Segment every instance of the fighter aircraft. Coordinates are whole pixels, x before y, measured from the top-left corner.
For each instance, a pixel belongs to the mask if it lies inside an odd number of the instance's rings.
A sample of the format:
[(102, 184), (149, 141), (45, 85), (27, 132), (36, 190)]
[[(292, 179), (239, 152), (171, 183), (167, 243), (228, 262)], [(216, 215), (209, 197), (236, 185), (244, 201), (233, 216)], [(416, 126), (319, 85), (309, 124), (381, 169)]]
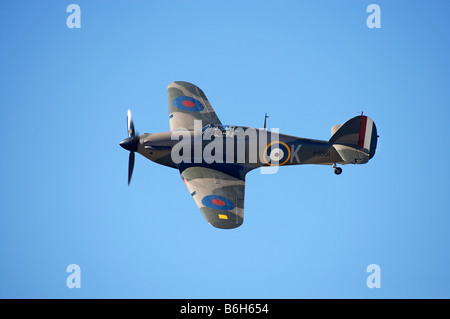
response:
[(342, 173), (342, 168), (337, 165), (367, 163), (375, 154), (378, 136), (375, 124), (372, 119), (362, 114), (349, 120), (342, 125), (336, 125), (331, 128), (331, 137), (328, 141), (307, 139), (268, 131), (264, 119), (264, 128), (255, 128), (240, 126), (223, 125), (202, 90), (193, 84), (187, 82), (177, 81), (168, 85), (168, 96), (170, 131), (166, 132), (136, 135), (130, 109), (127, 113), (127, 123), (128, 137), (120, 142), (120, 146), (129, 151), (128, 186), (132, 176), (136, 152), (156, 163), (179, 170), (184, 183), (207, 222), (216, 228), (231, 229), (242, 225), (244, 214), (245, 175), (255, 168), (269, 166), (279, 167), (286, 165), (315, 164), (328, 165), (334, 167), (334, 173), (338, 175)]

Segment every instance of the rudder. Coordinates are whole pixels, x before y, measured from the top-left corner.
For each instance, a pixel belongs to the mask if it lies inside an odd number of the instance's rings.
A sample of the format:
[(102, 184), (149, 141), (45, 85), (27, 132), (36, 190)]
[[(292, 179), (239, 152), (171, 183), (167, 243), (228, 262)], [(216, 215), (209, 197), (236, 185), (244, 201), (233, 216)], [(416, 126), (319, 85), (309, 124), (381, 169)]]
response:
[(328, 142), (335, 144), (335, 147), (338, 152), (345, 161), (351, 163), (365, 163), (375, 155), (377, 143), (377, 131), (376, 126), (373, 120), (366, 116), (362, 115), (353, 118), (349, 120), (341, 126), (333, 126), (332, 131), (333, 135)]

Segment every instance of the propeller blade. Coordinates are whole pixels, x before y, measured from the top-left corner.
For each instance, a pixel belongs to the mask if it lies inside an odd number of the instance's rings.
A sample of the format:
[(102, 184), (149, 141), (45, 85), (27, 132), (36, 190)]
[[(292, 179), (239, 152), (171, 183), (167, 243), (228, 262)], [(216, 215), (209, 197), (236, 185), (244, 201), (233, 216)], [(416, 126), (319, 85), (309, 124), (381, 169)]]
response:
[(129, 158), (128, 173), (128, 185), (130, 185), (130, 183), (133, 171), (135, 158), (135, 154), (134, 152), (130, 152)]
[(135, 133), (134, 124), (132, 119), (131, 112), (129, 109), (127, 112), (127, 124), (128, 136), (131, 137), (135, 137)]

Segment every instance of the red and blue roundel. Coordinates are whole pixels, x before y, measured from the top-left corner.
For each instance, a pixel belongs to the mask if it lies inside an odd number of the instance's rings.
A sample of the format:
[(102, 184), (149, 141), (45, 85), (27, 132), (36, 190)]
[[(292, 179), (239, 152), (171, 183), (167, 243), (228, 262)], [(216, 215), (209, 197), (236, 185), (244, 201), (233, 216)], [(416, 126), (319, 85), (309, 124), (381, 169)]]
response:
[(197, 100), (191, 97), (185, 96), (180, 96), (172, 100), (172, 102), (173, 106), (181, 110), (195, 112), (199, 112), (203, 110), (204, 108), (203, 104)]
[(222, 196), (218, 195), (206, 195), (202, 200), (202, 204), (207, 207), (222, 210), (233, 210), (234, 208), (234, 204), (228, 199)]

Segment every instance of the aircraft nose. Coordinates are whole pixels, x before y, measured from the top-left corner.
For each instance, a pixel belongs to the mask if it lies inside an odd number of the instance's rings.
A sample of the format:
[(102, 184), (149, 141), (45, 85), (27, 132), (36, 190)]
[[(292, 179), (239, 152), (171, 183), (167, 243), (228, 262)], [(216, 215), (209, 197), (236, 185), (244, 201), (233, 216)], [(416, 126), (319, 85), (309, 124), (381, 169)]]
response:
[(126, 150), (130, 151), (131, 152), (135, 152), (137, 149), (137, 141), (135, 141), (135, 138), (131, 137), (130, 137), (121, 141), (119, 145)]

